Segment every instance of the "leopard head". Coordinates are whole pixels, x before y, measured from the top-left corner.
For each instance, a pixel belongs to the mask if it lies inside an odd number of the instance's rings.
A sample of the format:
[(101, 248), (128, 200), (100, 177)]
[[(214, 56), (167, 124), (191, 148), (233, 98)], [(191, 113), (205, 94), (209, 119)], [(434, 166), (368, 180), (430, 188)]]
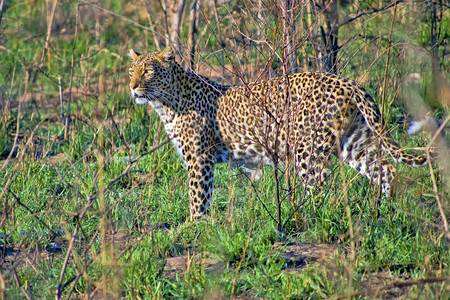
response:
[(149, 103), (152, 104), (156, 101), (164, 103), (166, 101), (170, 101), (170, 91), (172, 83), (172, 67), (175, 61), (175, 57), (173, 48), (169, 47), (159, 53), (156, 52), (144, 54), (140, 54), (131, 49), (129, 53), (132, 60), (131, 66), (129, 70), (131, 97), (136, 103), (141, 104)]

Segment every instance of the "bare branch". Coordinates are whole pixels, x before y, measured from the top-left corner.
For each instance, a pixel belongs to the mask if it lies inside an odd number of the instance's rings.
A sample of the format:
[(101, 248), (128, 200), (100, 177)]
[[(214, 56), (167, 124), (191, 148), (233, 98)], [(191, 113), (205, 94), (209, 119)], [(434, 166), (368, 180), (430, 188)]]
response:
[(29, 300), (33, 299), (29, 292), (27, 291), (21, 283), (18, 276), (16, 269), (14, 268), (12, 271), (16, 284), (18, 285), (25, 296), (28, 300)]
[(0, 9), (0, 26), (1, 24), (3, 14), (6, 9), (6, 0), (1, 0)]
[(119, 14), (117, 14), (96, 4), (83, 0), (79, 1), (83, 3), (86, 5), (90, 5), (98, 9), (108, 13), (125, 21), (131, 23), (136, 26), (140, 28), (154, 33), (158, 35), (164, 36), (164, 35), (156, 31), (152, 28), (150, 28), (146, 26), (144, 26), (133, 20)]
[(375, 8), (371, 10), (361, 12), (356, 15), (356, 16), (349, 18), (342, 23), (338, 25), (338, 28), (341, 28), (340, 27), (348, 24), (366, 15), (369, 15), (375, 13), (384, 11), (389, 9), (395, 6), (399, 3), (402, 3), (406, 1), (402, 0), (396, 0), (396, 1), (385, 6), (380, 8)]

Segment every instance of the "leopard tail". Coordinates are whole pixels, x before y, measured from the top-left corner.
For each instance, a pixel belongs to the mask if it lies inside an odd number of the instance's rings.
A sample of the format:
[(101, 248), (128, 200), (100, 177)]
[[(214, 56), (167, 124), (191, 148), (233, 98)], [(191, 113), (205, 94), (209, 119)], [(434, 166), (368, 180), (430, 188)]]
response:
[(378, 136), (384, 151), (385, 151), (396, 161), (404, 163), (414, 167), (427, 165), (428, 161), (426, 156), (421, 154), (412, 154), (399, 147), (392, 138), (389, 133), (384, 130), (380, 121), (381, 117), (379, 109), (371, 96), (366, 92), (358, 87), (353, 98), (358, 109), (362, 114), (366, 122), (373, 132)]

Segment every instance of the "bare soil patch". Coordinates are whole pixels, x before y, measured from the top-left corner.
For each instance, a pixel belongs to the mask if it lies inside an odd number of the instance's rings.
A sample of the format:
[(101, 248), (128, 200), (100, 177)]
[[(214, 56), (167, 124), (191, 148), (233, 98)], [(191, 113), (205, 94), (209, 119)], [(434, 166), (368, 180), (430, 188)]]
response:
[[(277, 251), (281, 251), (282, 255), (286, 262), (286, 270), (299, 270), (314, 263), (325, 261), (331, 256), (338, 252), (338, 245), (328, 244), (298, 243), (293, 243), (285, 244), (280, 242), (274, 244), (273, 248)], [(180, 278), (193, 264), (200, 264), (204, 266), (207, 273), (225, 272), (225, 264), (207, 254), (202, 253), (192, 254), (187, 253), (179, 256), (171, 257), (166, 258), (166, 264), (164, 269), (163, 276), (168, 279), (175, 279), (177, 274)]]

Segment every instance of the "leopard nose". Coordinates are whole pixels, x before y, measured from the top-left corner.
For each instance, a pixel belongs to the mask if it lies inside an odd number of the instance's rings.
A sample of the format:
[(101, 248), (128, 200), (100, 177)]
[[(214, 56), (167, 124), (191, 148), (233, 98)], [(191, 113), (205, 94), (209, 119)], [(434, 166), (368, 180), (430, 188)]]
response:
[(139, 85), (139, 83), (130, 83), (129, 86), (131, 90), (132, 90), (136, 89)]

